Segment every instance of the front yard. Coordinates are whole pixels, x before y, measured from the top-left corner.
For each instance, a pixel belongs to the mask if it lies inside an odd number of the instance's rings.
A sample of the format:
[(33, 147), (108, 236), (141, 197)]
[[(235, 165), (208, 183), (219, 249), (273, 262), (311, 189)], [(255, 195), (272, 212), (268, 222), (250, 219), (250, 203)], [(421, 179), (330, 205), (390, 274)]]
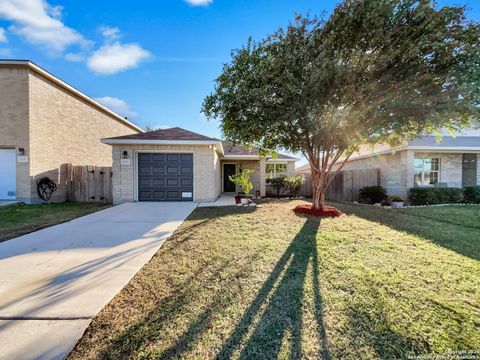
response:
[(230, 208), (197, 208), (154, 257), (93, 321), (84, 336), (70, 355), (70, 359), (99, 358), (119, 359), (124, 358), (269, 358), (394, 359), (416, 354), (447, 354), (448, 350), (480, 349), (480, 207), (451, 207), (390, 210), (354, 205), (336, 205), (348, 215), (339, 218), (322, 220), (297, 216), (290, 210), (300, 202), (277, 201), (264, 203), (258, 209)]
[(91, 203), (54, 203), (50, 204), (28, 205), (12, 205), (0, 207), (0, 242), (44, 228), (68, 221), (78, 217), (82, 216), (104, 209), (110, 205)]

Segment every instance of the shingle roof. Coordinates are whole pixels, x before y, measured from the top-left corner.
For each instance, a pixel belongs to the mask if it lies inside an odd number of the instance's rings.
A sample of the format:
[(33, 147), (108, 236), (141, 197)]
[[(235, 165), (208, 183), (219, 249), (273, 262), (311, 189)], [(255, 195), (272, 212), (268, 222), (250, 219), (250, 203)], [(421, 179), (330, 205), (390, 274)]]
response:
[(409, 141), (408, 146), (418, 146), (441, 147), (460, 147), (458, 148), (467, 147), (480, 147), (480, 137), (476, 136), (460, 136), (456, 137), (448, 136), (443, 136), (438, 143), (437, 140), (434, 136), (426, 136), (420, 138)]
[(168, 140), (201, 141), (218, 141), (220, 140), (210, 137), (206, 136), (190, 131), (177, 127), (172, 128), (156, 130), (148, 132), (117, 137), (109, 138), (111, 140)]
[[(222, 143), (225, 155), (235, 156), (239, 156), (239, 157), (247, 155), (259, 155), (259, 149), (255, 147), (249, 149), (241, 145), (235, 144), (231, 141), (223, 140)], [(292, 160), (296, 160), (296, 158), (286, 155), (278, 153), (277, 159), (282, 160), (286, 160), (290, 159)]]
[[(221, 140), (203, 135), (177, 127), (172, 128), (163, 129), (142, 133), (122, 136), (109, 138), (103, 140), (129, 140), (129, 142), (137, 140), (141, 141), (145, 140), (156, 141), (154, 140), (175, 141), (210, 141), (221, 142), (224, 151), (224, 155), (241, 157), (244, 156), (255, 155), (259, 156), (259, 149), (254, 147), (250, 149), (240, 145), (235, 144), (231, 141)], [(296, 158), (282, 154), (278, 154), (277, 160), (296, 160)]]

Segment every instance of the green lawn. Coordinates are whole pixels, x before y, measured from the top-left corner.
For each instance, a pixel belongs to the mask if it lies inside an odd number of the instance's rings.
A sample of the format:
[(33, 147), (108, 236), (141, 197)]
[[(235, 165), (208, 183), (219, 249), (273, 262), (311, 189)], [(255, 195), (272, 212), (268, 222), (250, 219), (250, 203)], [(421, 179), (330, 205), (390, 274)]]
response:
[(21, 205), (12, 205), (0, 207), (0, 242), (15, 237), (25, 234), (47, 227), (68, 221), (81, 216), (104, 209), (110, 205), (91, 203), (60, 203), (57, 204)]
[(157, 359), (161, 358), (204, 359), (250, 358), (403, 359), (416, 354), (447, 354), (448, 350), (480, 349), (480, 238), (479, 207), (448, 207), (442, 208), (391, 210), (355, 205), (338, 205), (347, 215), (339, 218), (322, 220), (297, 216), (290, 210), (301, 201), (266, 202), (258, 209), (235, 208), (198, 208), (126, 287), (94, 319), (84, 336), (70, 355), (70, 359)]

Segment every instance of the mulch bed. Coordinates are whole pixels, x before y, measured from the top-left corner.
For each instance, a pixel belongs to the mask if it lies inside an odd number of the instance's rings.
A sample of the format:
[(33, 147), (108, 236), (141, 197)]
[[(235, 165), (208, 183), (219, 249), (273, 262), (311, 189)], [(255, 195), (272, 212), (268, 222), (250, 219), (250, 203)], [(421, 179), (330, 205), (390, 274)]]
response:
[(320, 209), (314, 209), (309, 205), (299, 205), (292, 210), (297, 214), (305, 214), (320, 217), (338, 217), (344, 214), (341, 211), (336, 208), (331, 206), (325, 205)]

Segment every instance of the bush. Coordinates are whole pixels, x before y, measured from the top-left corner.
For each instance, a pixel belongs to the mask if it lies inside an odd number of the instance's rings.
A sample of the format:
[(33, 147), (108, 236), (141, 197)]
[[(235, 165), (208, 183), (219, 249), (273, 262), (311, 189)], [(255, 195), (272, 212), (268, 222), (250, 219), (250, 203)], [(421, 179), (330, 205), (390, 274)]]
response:
[(267, 179), (267, 183), (266, 190), (267, 195), (276, 195), (274, 196), (284, 195), (285, 185), (285, 177), (277, 177), (279, 178), (275, 178)]
[(360, 189), (360, 202), (372, 204), (379, 203), (383, 200), (387, 198), (387, 194), (385, 189), (381, 186), (367, 186)]
[(440, 204), (459, 203), (463, 202), (464, 196), (463, 189), (459, 188), (411, 188), (409, 192), (409, 201), (411, 205), (431, 205)]
[(285, 187), (286, 187), (289, 194), (296, 197), (305, 181), (304, 177), (302, 176), (293, 176), (289, 177), (285, 177), (283, 182)]
[(468, 203), (480, 204), (480, 186), (470, 186), (464, 188), (464, 200), (467, 204)]

